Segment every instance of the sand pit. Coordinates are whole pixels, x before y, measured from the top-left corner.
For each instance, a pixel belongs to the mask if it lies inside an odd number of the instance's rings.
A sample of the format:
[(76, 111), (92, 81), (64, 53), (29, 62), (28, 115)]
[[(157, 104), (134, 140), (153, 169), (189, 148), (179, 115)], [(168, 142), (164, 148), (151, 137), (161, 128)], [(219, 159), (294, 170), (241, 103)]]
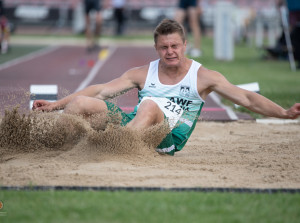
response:
[[(83, 136), (82, 132), (89, 131), (90, 126), (83, 126), (81, 121), (71, 120), (72, 126), (65, 125), (55, 128), (55, 133), (51, 132), (51, 125), (57, 126), (57, 122), (47, 123), (47, 120), (56, 120), (52, 117), (44, 118), (45, 124), (39, 119), (40, 124), (35, 126), (35, 133), (34, 138), (28, 138), (28, 128), (26, 131), (26, 117), (18, 116), (20, 127), (23, 123), (23, 133), (8, 133), (7, 125), (11, 125), (6, 118), (6, 128), (3, 119), (1, 125), (2, 137), (6, 138), (10, 135), (17, 139), (22, 137), (27, 140), (16, 141), (12, 139), (0, 140), (0, 186), (22, 186), (33, 185), (56, 186), (124, 186), (163, 187), (234, 187), (257, 188), (300, 188), (300, 124), (277, 125), (273, 124), (260, 124), (250, 121), (222, 123), (212, 122), (199, 122), (190, 139), (182, 151), (175, 154), (175, 156), (160, 155), (155, 152), (153, 146), (139, 139), (146, 136), (129, 131), (125, 128), (119, 128), (113, 125), (107, 126), (105, 131), (99, 130)], [(93, 129), (102, 128), (100, 124)], [(157, 129), (150, 134), (159, 133)], [(151, 137), (160, 138), (159, 134)], [(43, 132), (43, 128), (49, 129)], [(69, 132), (73, 132), (70, 137)]]

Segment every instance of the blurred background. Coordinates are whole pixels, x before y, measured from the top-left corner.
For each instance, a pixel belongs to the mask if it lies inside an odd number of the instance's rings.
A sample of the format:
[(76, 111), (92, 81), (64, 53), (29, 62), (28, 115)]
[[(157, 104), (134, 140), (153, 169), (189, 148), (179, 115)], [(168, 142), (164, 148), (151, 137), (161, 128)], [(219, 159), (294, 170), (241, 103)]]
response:
[[(27, 33), (31, 32), (40, 33), (47, 31), (54, 31), (58, 29), (64, 32), (80, 33), (84, 31), (84, 12), (82, 0), (2, 0), (5, 8), (5, 14), (11, 25), (11, 33)], [(124, 5), (126, 21), (126, 33), (146, 31), (152, 31), (154, 27), (161, 18), (173, 18), (178, 4), (178, 0), (126, 0)], [(239, 28), (245, 26), (254, 25), (254, 22), (258, 15), (263, 22), (264, 26), (268, 26), (268, 22), (273, 21), (278, 26), (280, 26), (280, 16), (277, 9), (277, 1), (273, 0), (233, 0), (225, 2), (231, 2), (234, 6), (233, 17), (235, 25)], [(215, 6), (218, 0), (202, 0), (198, 2), (202, 12), (199, 12), (199, 17), (203, 30), (210, 32), (213, 26)], [(113, 12), (114, 8), (112, 0), (102, 0), (103, 32), (106, 34), (113, 34), (114, 19)]]
[[(229, 17), (230, 15), (230, 31), (226, 30), (233, 37), (234, 43), (238, 43), (245, 42), (260, 47), (265, 47), (267, 52), (266, 57), (276, 58), (281, 57), (287, 57), (288, 53), (288, 49), (283, 31), (281, 7), (287, 5), (299, 5), (299, 0), (198, 0), (198, 6), (199, 24), (202, 36), (212, 36), (217, 21), (216, 16), (220, 14), (218, 4), (224, 2), (230, 4)], [(10, 34), (49, 34), (60, 35), (69, 34), (73, 35), (80, 34), (84, 34), (85, 26), (84, 0), (0, 0), (6, 18), (9, 25)], [(162, 18), (174, 18), (178, 7), (178, 0), (101, 0), (101, 36), (128, 36), (132, 36), (142, 34), (151, 34), (154, 28)], [(117, 20), (115, 12), (118, 7), (122, 9), (122, 27), (117, 27)], [(96, 13), (90, 15), (92, 21), (91, 26), (95, 25)], [(185, 24), (188, 31), (191, 31), (187, 20)], [(223, 23), (222, 28), (226, 27)], [(224, 32), (217, 35), (223, 35)], [(299, 39), (296, 44), (299, 44)]]

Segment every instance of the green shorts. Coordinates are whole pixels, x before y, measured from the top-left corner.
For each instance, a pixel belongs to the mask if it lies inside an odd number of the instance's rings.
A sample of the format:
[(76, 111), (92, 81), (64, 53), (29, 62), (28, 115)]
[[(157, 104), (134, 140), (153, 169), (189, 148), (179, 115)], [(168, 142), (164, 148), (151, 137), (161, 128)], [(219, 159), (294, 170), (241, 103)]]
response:
[[(191, 127), (185, 124), (180, 124), (172, 130), (162, 141), (157, 147), (156, 150), (158, 153), (163, 154), (174, 155), (175, 153), (176, 152), (181, 150), (186, 143), (188, 139), (191, 134)], [(135, 117), (136, 113), (134, 112), (128, 114), (126, 113), (117, 106), (111, 102), (105, 101), (108, 108), (108, 114), (109, 116), (113, 116), (117, 114), (121, 114), (121, 123), (120, 121), (121, 126), (125, 126), (128, 123)]]

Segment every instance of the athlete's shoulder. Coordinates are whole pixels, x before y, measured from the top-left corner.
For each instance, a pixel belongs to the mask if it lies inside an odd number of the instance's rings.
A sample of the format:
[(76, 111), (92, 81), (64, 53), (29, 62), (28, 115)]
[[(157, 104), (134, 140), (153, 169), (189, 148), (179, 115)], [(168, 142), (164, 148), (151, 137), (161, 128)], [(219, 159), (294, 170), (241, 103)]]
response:
[(201, 97), (205, 99), (207, 95), (211, 92), (214, 87), (219, 84), (222, 84), (224, 80), (224, 76), (220, 73), (216, 71), (212, 70), (209, 69), (203, 66), (201, 66), (198, 71), (197, 78), (197, 85), (198, 91)]
[(149, 67), (149, 63), (148, 65), (145, 65), (137, 67), (132, 68), (127, 71), (128, 74), (129, 72), (129, 74), (134, 76), (137, 75), (141, 75), (145, 74), (146, 75), (148, 71)]
[(213, 79), (221, 75), (219, 72), (212, 70), (207, 68), (202, 65), (202, 66), (199, 67), (198, 72), (198, 78)]
[(143, 66), (135, 67), (128, 70), (124, 75), (134, 83), (139, 86), (140, 90), (143, 87), (146, 80), (147, 74), (149, 67), (149, 65), (145, 65)]

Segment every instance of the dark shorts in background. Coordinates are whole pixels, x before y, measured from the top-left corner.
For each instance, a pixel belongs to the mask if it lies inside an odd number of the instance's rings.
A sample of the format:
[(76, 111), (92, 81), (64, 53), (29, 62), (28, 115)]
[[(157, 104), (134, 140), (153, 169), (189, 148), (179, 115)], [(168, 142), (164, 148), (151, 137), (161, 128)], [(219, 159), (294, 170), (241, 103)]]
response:
[(179, 0), (179, 2), (178, 7), (182, 9), (186, 9), (190, 7), (196, 7), (197, 5), (197, 0)]
[(300, 10), (296, 11), (290, 11), (289, 14), (289, 22), (290, 26), (294, 27), (295, 26), (300, 26)]
[(99, 11), (101, 10), (100, 1), (101, 0), (84, 0), (85, 12), (87, 14), (89, 14), (91, 11), (96, 10), (94, 11)]

